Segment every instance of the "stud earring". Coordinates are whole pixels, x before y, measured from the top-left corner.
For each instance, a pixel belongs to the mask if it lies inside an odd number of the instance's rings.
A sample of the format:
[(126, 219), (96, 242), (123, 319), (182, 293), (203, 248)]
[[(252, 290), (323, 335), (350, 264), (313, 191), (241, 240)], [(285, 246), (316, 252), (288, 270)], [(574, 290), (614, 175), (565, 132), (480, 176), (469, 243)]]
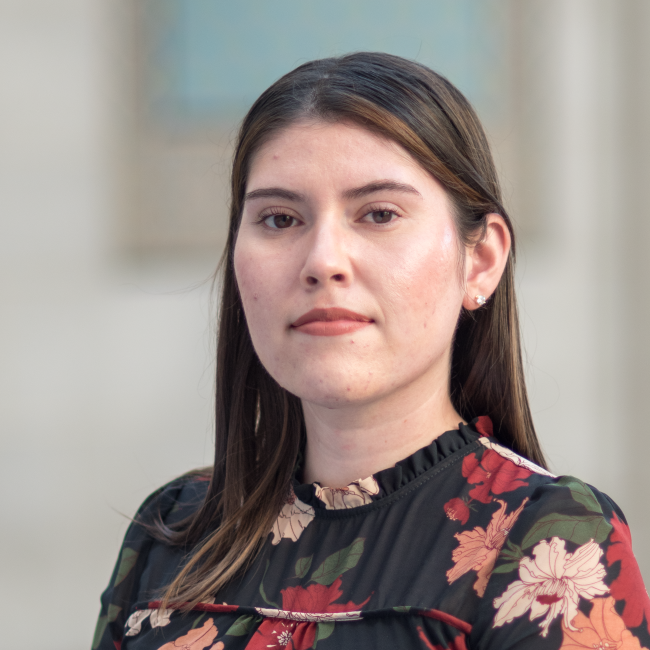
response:
[(483, 306), (486, 304), (487, 300), (485, 296), (481, 295), (477, 295), (476, 297), (475, 295), (475, 300), (479, 306)]

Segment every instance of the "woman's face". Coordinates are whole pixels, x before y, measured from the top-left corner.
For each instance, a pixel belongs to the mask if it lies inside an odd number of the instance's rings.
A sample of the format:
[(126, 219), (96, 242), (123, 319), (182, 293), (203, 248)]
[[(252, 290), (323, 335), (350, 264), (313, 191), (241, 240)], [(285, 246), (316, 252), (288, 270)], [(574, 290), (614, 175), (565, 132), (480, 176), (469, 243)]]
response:
[(281, 386), (310, 403), (332, 408), (372, 402), (412, 387), (431, 391), (447, 386), (452, 338), (464, 295), (459, 269), (459, 250), (450, 201), (442, 187), (401, 146), (347, 123), (307, 122), (288, 127), (264, 145), (252, 160), (242, 220), (234, 251), (235, 272), (253, 345), (263, 365)]

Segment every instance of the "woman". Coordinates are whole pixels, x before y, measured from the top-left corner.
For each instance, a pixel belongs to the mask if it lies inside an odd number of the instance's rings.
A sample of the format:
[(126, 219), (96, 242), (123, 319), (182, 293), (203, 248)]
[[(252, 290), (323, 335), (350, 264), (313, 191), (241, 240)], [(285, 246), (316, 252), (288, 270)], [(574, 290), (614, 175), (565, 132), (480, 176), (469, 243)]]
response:
[(502, 204), (496, 172), (482, 128), (467, 101), (448, 81), (423, 66), (386, 54), (362, 53), (304, 64), (275, 83), (256, 101), (242, 124), (233, 164), (230, 233), (224, 258), (217, 366), (215, 467), (186, 475), (159, 490), (144, 503), (129, 531), (103, 602), (93, 647), (130, 649), (387, 648), (650, 648), (650, 604), (637, 566), (623, 515), (610, 499), (576, 479), (549, 474), (534, 431), (523, 378), (513, 278), (513, 230)]

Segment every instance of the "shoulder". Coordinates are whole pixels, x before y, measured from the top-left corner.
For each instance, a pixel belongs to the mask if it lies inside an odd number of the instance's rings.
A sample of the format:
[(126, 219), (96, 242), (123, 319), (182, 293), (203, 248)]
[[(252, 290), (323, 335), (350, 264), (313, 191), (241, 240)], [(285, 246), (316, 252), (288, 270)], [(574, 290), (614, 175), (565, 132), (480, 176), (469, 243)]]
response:
[(156, 528), (172, 526), (182, 521), (197, 511), (205, 498), (209, 481), (205, 472), (193, 471), (165, 484), (147, 497), (137, 511), (127, 531), (118, 558), (118, 562), (111, 583), (112, 587), (120, 585), (120, 592), (131, 591), (130, 587), (122, 584), (134, 581), (136, 576), (142, 572), (153, 546), (161, 545), (153, 531)]
[[(464, 472), (474, 476), (469, 482), (484, 477), (491, 489), (476, 492), (476, 497), (485, 497), (486, 508), (490, 497), (502, 506), (492, 517), (495, 521), (489, 546), (494, 549), (494, 561), (475, 624), (475, 633), (485, 641), (484, 647), (506, 648), (516, 640), (527, 648), (600, 647), (597, 643), (613, 641), (620, 643), (633, 637), (645, 647), (650, 647), (650, 602), (632, 549), (630, 532), (621, 509), (604, 493), (572, 476), (555, 476), (506, 449), (490, 438), (481, 438), (483, 449), (466, 458)], [(506, 502), (513, 514), (505, 516)]]
[(138, 510), (127, 532), (120, 554), (120, 562), (125, 553), (133, 565), (133, 585), (128, 589), (132, 602), (149, 598), (159, 589), (163, 589), (177, 570), (187, 549), (168, 542), (167, 535), (178, 529), (177, 526), (195, 514), (204, 502), (209, 484), (209, 479), (205, 473), (195, 471), (182, 476), (166, 484), (147, 497)]
[(210, 480), (210, 469), (202, 469), (189, 472), (173, 480), (159, 488), (147, 497), (138, 509), (133, 521), (136, 528), (142, 528), (142, 524), (149, 525), (154, 521), (158, 521), (168, 525), (176, 524), (195, 512), (202, 504), (206, 495)]
[(112, 649), (122, 640), (124, 626), (134, 603), (152, 596), (155, 591), (164, 587), (182, 559), (182, 550), (168, 545), (156, 539), (153, 530), (156, 525), (172, 526), (196, 512), (204, 500), (209, 483), (209, 472), (198, 470), (182, 476), (166, 484), (149, 495), (138, 509), (126, 534), (109, 584), (101, 598), (101, 609), (96, 629), (93, 647), (99, 650)]
[(515, 453), (489, 437), (480, 437), (482, 448), (464, 458), (463, 471), (469, 484), (475, 484), (473, 497), (484, 503), (490, 503), (494, 500), (506, 499), (521, 507), (517, 517), (508, 531), (508, 541), (510, 545), (517, 543), (523, 551), (535, 547), (536, 543), (556, 537), (569, 543), (581, 545), (591, 541), (605, 546), (610, 543), (612, 535), (623, 535), (629, 538), (629, 531), (623, 512), (609, 496), (590, 485), (573, 476), (557, 476)]
[(464, 472), (468, 477), (470, 483), (483, 472), (493, 497), (517, 488), (518, 499), (525, 498), (525, 503), (517, 522), (518, 530), (530, 528), (526, 537), (527, 544), (539, 541), (556, 533), (565, 540), (575, 542), (593, 540), (599, 543), (608, 540), (608, 534), (614, 530), (614, 526), (628, 526), (621, 510), (609, 496), (590, 485), (573, 476), (557, 476), (516, 453), (489, 437), (482, 437), (478, 439), (484, 448), (464, 460)]
[(532, 498), (532, 494), (541, 486), (554, 483), (559, 479), (548, 471), (501, 444), (494, 438), (482, 434), (476, 440), (477, 444), (463, 458), (460, 470), (469, 490), (467, 496), (470, 502), (489, 504), (495, 499), (517, 500), (519, 503), (523, 497)]

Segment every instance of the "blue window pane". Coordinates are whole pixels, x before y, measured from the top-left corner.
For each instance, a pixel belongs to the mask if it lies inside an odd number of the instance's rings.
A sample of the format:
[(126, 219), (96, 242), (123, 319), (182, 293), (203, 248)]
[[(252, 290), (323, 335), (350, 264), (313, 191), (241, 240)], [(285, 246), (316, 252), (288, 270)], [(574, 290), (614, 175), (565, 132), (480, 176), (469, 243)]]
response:
[(505, 74), (507, 22), (506, 6), (503, 0), (330, 0), (326, 2), (311, 0), (243, 0), (239, 3), (220, 0), (147, 0), (144, 6), (144, 25), (148, 32), (149, 50), (145, 72), (148, 78), (147, 97), (149, 110), (158, 118), (189, 120), (223, 119), (241, 114), (263, 90), (276, 79), (301, 63), (314, 59), (363, 50), (384, 51), (420, 61), (450, 78), (477, 106), (482, 113), (492, 113), (506, 83)]

